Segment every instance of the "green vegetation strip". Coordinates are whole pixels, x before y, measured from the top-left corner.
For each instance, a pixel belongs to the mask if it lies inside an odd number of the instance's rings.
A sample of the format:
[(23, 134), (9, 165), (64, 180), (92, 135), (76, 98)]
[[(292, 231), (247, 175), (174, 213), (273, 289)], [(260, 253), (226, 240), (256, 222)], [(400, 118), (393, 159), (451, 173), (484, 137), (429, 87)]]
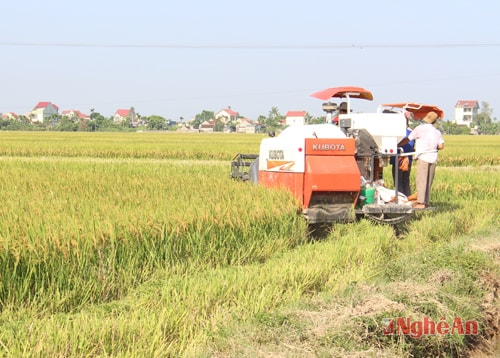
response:
[[(328, 285), (324, 285), (312, 295), (306, 295), (290, 304), (276, 309), (268, 309), (243, 322), (235, 320), (220, 329), (217, 336), (194, 355), (203, 356), (200, 352), (209, 350), (211, 355), (239, 356), (243, 357), (277, 355), (304, 357), (311, 356), (391, 356), (409, 357), (420, 356), (447, 357), (466, 356), (472, 352), (495, 354), (491, 339), (498, 333), (498, 320), (500, 309), (498, 298), (500, 266), (500, 231), (491, 227), (484, 231), (443, 242), (424, 240), (410, 234), (403, 243), (396, 240), (390, 245), (392, 254), (386, 253), (377, 260), (369, 260), (373, 270), (366, 270), (367, 263), (361, 265), (362, 278), (353, 280), (352, 273), (344, 280), (338, 280), (344, 284), (335, 289)], [(446, 322), (449, 332), (445, 334), (425, 334), (418, 336), (418, 326), (413, 328), (414, 337), (409, 334), (383, 334), (386, 322), (399, 318), (407, 318), (414, 322), (423, 322), (426, 318), (437, 323)], [(480, 334), (472, 335), (461, 334), (459, 328), (452, 333), (454, 322), (477, 322)], [(341, 228), (349, 232), (353, 228)], [(329, 242), (325, 246), (335, 245)], [(369, 273), (379, 273), (374, 276)]]

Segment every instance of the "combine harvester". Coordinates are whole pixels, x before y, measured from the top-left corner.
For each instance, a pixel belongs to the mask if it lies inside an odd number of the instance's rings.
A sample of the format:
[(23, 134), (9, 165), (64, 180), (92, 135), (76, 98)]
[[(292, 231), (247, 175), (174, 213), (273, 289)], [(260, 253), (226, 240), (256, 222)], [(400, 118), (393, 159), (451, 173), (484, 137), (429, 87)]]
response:
[(266, 187), (288, 189), (298, 201), (303, 215), (309, 224), (318, 224), (351, 221), (362, 217), (366, 217), (381, 223), (396, 224), (406, 221), (417, 211), (433, 209), (416, 209), (412, 207), (412, 202), (403, 194), (384, 186), (383, 168), (388, 166), (391, 157), (395, 157), (396, 163), (400, 155), (397, 145), (406, 133), (406, 121), (405, 112), (412, 112), (415, 119), (421, 119), (429, 111), (434, 110), (443, 118), (443, 111), (437, 107), (410, 103), (385, 104), (380, 106), (376, 113), (350, 113), (350, 102), (352, 98), (373, 100), (372, 93), (364, 88), (356, 87), (336, 87), (315, 93), (310, 96), (324, 100), (335, 98), (344, 98), (347, 104), (347, 114), (338, 114), (338, 125), (332, 124), (332, 114), (337, 111), (337, 103), (328, 102), (323, 104), (323, 108), (327, 114), (327, 123), (321, 124), (286, 127), (277, 137), (262, 139), (259, 154), (237, 154), (233, 159), (231, 165), (231, 177), (240, 180), (247, 180)]

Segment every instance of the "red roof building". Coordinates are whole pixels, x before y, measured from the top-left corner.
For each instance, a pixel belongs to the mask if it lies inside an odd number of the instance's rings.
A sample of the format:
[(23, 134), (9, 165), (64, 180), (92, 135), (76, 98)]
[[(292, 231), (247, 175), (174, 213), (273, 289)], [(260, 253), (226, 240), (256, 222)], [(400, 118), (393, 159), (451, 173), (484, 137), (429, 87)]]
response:
[(19, 117), (16, 113), (12, 112), (7, 112), (2, 114), (2, 119), (11, 120), (20, 118)]
[(88, 115), (84, 114), (78, 110), (63, 110), (61, 114), (62, 116), (66, 116), (70, 118), (79, 120), (84, 119), (88, 119), (91, 117)]
[(34, 122), (43, 122), (44, 120), (45, 119), (58, 114), (59, 107), (57, 105), (53, 104), (50, 102), (38, 102), (38, 103), (33, 109), (30, 114), (31, 120)]
[(305, 123), (305, 117), (308, 113), (305, 111), (288, 111), (285, 116), (285, 125), (289, 126), (294, 125), (304, 125)]
[(39, 109), (43, 109), (47, 108), (51, 106), (58, 110), (60, 108), (57, 105), (53, 104), (50, 102), (38, 102), (38, 103), (34, 108), (33, 110)]
[(223, 109), (218, 112), (214, 115), (215, 119), (219, 119), (224, 123), (233, 122), (237, 120), (239, 116), (239, 113), (235, 111), (230, 108), (226, 108), (228, 109)]
[(117, 123), (121, 122), (128, 118), (130, 118), (131, 114), (131, 113), (130, 109), (118, 109), (115, 113), (113, 117), (113, 121)]
[(458, 125), (465, 125), (470, 127), (473, 122), (474, 117), (479, 113), (479, 105), (477, 100), (459, 100), (455, 106), (455, 123)]

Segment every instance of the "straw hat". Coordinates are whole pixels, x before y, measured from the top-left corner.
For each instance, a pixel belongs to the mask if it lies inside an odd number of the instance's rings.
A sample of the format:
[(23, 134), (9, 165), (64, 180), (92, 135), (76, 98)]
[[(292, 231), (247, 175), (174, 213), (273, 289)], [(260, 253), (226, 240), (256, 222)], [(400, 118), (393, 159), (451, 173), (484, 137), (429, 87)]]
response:
[(429, 112), (428, 112), (426, 116), (423, 119), (423, 121), (430, 124), (434, 124), (437, 120), (438, 118), (438, 114), (435, 112), (431, 112), (433, 111)]

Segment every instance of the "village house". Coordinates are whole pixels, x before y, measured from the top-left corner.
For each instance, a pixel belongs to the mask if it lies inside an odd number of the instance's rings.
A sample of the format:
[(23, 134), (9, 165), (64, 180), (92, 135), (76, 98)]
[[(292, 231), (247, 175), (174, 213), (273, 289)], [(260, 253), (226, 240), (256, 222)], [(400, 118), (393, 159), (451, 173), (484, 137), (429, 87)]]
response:
[(459, 100), (455, 106), (455, 123), (458, 125), (465, 125), (471, 127), (474, 118), (479, 112), (479, 105), (477, 100)]
[(214, 132), (214, 130), (216, 123), (214, 119), (210, 119), (201, 123), (199, 126), (199, 132)]
[(215, 119), (219, 119), (222, 123), (226, 124), (229, 122), (236, 122), (239, 116), (239, 112), (233, 111), (229, 106), (229, 108), (221, 110), (214, 115)]
[(286, 113), (285, 120), (285, 125), (290, 126), (300, 125), (304, 125), (305, 123), (305, 117), (308, 113), (305, 111), (289, 111)]
[(30, 118), (32, 122), (43, 122), (45, 118), (46, 119), (58, 114), (58, 110), (59, 110), (58, 106), (49, 102), (39, 102), (33, 109), (30, 113)]
[(120, 123), (124, 121), (128, 118), (130, 118), (130, 109), (119, 109), (114, 113), (113, 117), (113, 121), (116, 123)]
[(131, 109), (118, 109), (113, 116), (113, 120), (115, 123), (119, 123), (123, 122), (127, 120), (130, 120), (130, 125), (134, 127), (136, 127), (144, 123), (140, 118), (140, 117), (135, 111), (134, 107), (129, 108)]
[(61, 112), (61, 115), (69, 118), (76, 121), (86, 119), (90, 119), (90, 116), (85, 114), (84, 114), (78, 110), (65, 110)]
[(236, 132), (239, 133), (256, 133), (256, 130), (257, 126), (255, 122), (247, 118), (240, 118), (239, 120), (238, 118), (238, 123), (236, 126)]
[(12, 120), (19, 119), (19, 115), (13, 112), (7, 112), (2, 114), (1, 118), (5, 120)]

